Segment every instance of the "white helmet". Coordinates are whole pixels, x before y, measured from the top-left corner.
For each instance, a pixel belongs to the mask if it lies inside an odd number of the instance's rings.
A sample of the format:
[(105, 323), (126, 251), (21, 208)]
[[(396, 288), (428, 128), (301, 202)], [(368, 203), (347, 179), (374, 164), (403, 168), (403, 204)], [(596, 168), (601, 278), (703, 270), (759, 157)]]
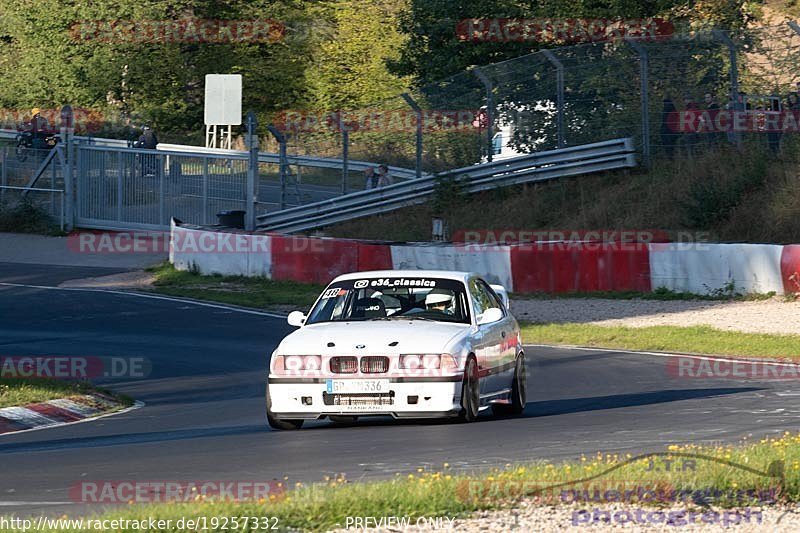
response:
[(451, 292), (440, 290), (434, 289), (426, 295), (425, 302), (426, 307), (445, 304), (446, 307), (450, 307), (453, 301), (453, 296)]

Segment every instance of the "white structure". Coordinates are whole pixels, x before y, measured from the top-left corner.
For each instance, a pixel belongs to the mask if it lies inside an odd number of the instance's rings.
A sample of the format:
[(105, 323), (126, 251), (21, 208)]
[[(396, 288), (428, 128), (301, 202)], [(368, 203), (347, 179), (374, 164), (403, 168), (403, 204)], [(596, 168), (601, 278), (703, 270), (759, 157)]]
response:
[(205, 91), (204, 122), (206, 126), (206, 147), (231, 149), (232, 137), (232, 126), (242, 124), (242, 76), (226, 74), (208, 74), (205, 78)]

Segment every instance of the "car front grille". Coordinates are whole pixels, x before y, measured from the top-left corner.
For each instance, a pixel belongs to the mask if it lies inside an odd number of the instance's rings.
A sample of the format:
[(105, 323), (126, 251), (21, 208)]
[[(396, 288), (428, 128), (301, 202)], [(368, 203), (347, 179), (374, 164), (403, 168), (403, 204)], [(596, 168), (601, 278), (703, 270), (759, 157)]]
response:
[(384, 373), (388, 371), (389, 365), (389, 358), (384, 356), (363, 356), (360, 361), (360, 368), (362, 373)]
[(330, 368), (332, 373), (349, 374), (356, 373), (358, 369), (358, 362), (356, 357), (350, 356), (346, 356), (344, 357), (333, 357), (330, 361)]
[(393, 405), (394, 395), (393, 391), (388, 393), (378, 393), (374, 394), (358, 393), (349, 393), (333, 394), (323, 393), (323, 403), (327, 406), (389, 406)]

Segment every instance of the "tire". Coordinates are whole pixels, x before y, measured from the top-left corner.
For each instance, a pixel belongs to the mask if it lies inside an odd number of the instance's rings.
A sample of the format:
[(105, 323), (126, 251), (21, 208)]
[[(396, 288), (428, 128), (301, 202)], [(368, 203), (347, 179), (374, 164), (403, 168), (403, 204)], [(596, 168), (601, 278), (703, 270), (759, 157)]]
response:
[(329, 415), (329, 420), (335, 424), (340, 425), (349, 425), (354, 424), (358, 420), (358, 416), (349, 416), (333, 415)]
[(266, 411), (268, 424), (271, 428), (279, 430), (293, 430), (300, 429), (302, 426), (304, 421), (301, 419), (281, 419), (274, 414), (271, 410), (271, 401), (269, 391), (269, 385), (267, 385), (266, 396)]
[(521, 415), (524, 411), (527, 400), (527, 373), (525, 359), (524, 355), (520, 355), (516, 360), (514, 374), (512, 379), (511, 396), (511, 402), (508, 404), (496, 404), (492, 406), (493, 413), (497, 415)]
[(480, 403), (480, 394), (478, 370), (476, 359), (470, 357), (466, 364), (462, 386), (461, 401), (461, 410), (459, 418), (462, 422), (472, 422), (476, 420), (478, 416)]

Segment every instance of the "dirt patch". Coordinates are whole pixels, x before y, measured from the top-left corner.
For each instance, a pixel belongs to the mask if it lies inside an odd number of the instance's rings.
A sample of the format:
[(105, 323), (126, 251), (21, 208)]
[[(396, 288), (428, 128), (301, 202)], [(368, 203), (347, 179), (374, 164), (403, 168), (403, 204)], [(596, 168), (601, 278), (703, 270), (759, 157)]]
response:
[(800, 301), (789, 301), (777, 297), (758, 301), (723, 301), (689, 300), (666, 301), (654, 300), (629, 300), (578, 298), (549, 299), (545, 300), (523, 299), (512, 300), (511, 307), (516, 319), (540, 323), (586, 323), (609, 326), (645, 327), (661, 325), (682, 326), (706, 325), (721, 330), (776, 334), (800, 334)]

